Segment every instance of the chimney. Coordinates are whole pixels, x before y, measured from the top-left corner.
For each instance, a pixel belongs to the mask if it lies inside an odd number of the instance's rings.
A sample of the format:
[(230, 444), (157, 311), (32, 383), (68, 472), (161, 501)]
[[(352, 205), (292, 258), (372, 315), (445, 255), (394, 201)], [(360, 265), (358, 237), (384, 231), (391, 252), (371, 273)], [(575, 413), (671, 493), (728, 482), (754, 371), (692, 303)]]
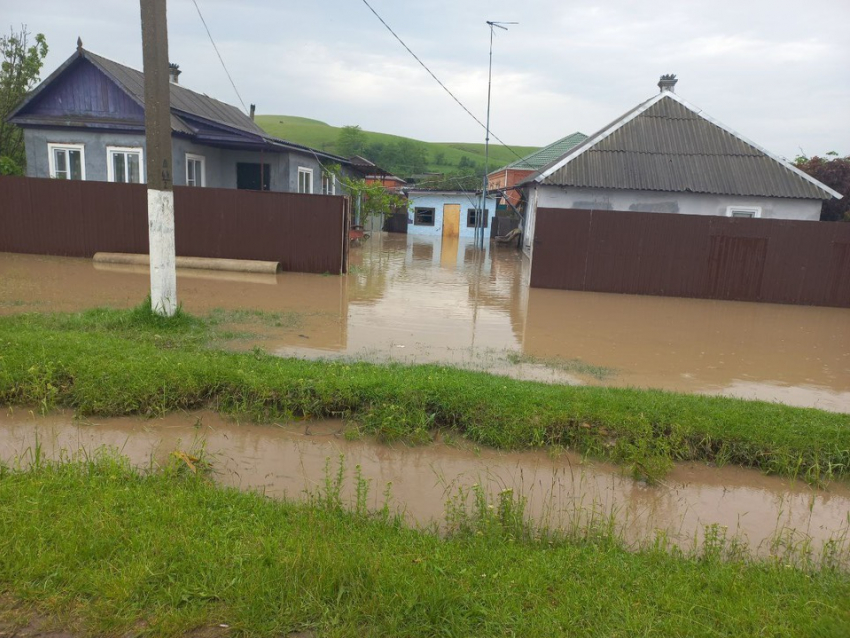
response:
[(255, 118), (255, 111), (256, 105), (254, 104), (250, 104), (250, 119), (253, 121)]
[(658, 85), (660, 92), (668, 91), (673, 93), (675, 92), (674, 88), (677, 82), (676, 74), (666, 74), (661, 76)]
[(179, 84), (178, 78), (181, 73), (178, 65), (174, 63), (169, 63), (169, 79), (171, 83), (175, 84)]

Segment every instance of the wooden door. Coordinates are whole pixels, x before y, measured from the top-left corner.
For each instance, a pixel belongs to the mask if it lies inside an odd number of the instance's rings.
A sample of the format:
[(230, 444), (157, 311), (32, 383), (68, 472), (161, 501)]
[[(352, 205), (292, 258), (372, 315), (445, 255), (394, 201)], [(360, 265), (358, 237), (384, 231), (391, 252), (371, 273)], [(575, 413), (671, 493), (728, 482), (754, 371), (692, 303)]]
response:
[(444, 204), (443, 209), (443, 218), (442, 237), (459, 237), (460, 209), (460, 204)]

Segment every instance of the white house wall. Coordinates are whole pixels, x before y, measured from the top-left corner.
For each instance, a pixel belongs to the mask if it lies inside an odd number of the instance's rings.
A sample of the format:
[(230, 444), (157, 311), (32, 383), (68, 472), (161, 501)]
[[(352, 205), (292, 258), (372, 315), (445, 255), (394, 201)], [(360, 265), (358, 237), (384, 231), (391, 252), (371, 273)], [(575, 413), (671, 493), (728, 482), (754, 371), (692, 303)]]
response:
[(539, 189), (538, 208), (559, 208), (608, 210), (726, 216), (728, 206), (745, 207), (760, 207), (762, 218), (818, 221), (821, 209), (821, 200), (733, 196), (610, 189), (567, 188), (541, 185)]

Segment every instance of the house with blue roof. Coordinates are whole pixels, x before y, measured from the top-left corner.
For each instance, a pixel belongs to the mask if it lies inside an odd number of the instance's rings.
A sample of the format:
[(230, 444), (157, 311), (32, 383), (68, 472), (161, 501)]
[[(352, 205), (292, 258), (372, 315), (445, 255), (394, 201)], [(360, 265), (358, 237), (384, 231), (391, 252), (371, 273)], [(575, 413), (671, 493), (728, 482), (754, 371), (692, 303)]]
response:
[[(77, 51), (31, 92), (7, 119), (23, 129), (27, 162), (27, 176), (62, 179), (145, 183), (144, 73), (85, 50), (78, 39)], [(347, 159), (270, 136), (257, 125), (249, 115), (235, 107), (181, 86), (178, 81), (180, 69), (172, 63), (170, 93), (174, 185), (341, 195), (339, 182), (327, 168), (338, 164), (347, 174), (357, 172)]]

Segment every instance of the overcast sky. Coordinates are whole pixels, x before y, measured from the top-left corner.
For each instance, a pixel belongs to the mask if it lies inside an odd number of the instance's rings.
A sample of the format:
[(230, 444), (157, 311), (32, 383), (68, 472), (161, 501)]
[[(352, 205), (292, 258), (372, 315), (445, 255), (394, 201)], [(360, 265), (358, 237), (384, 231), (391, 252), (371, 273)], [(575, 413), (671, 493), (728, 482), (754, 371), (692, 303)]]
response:
[[(850, 0), (661, 0), (576, 2), (552, 0), (503, 1), (428, 0), (368, 0), (377, 12), (472, 112), (485, 121), (489, 32), (485, 20), (518, 21), (507, 31), (498, 31), (494, 40), (491, 130), (508, 144), (542, 146), (576, 130), (590, 134), (658, 91), (656, 84), (661, 73), (678, 74), (677, 94), (749, 139), (790, 160), (802, 150), (810, 156), (832, 151), (850, 155)], [(483, 130), (456, 105), (380, 23), (361, 0), (328, 0), (308, 3), (291, 0), (197, 0), (245, 104), (256, 103), (258, 113), (296, 115), (318, 119), (337, 126), (359, 124), (362, 128), (434, 141), (483, 142)], [(45, 77), (73, 53), (78, 34), (87, 49), (141, 70), (141, 39), (138, 0), (0, 0), (3, 28), (23, 24), (46, 35), (50, 51), (41, 77)], [(240, 104), (217, 58), (191, 0), (168, 0), (170, 58), (182, 68), (181, 84), (232, 104)]]

